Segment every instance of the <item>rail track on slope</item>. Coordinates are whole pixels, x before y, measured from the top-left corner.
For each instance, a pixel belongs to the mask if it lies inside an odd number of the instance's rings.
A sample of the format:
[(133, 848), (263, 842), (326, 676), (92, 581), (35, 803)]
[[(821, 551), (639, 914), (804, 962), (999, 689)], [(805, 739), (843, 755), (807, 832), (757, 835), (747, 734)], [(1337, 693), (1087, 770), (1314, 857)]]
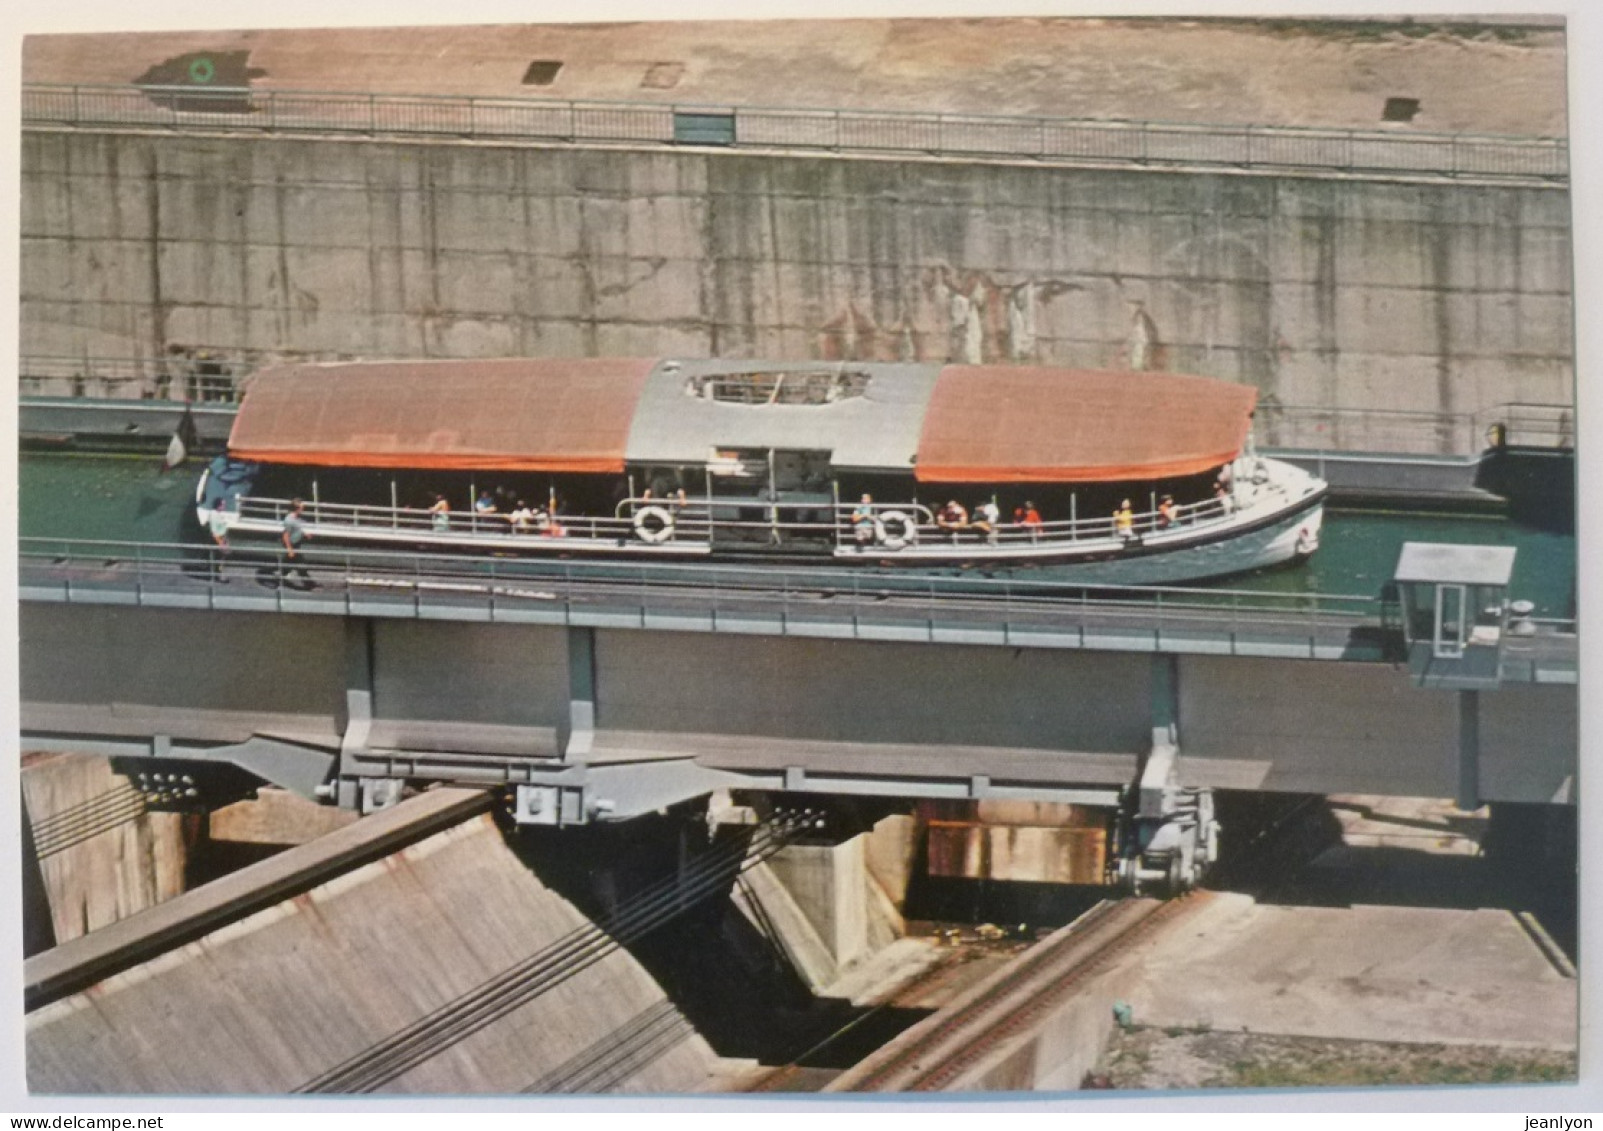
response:
[(1177, 900), (1131, 899), (1103, 901), (928, 1018), (920, 1022), (829, 1084), (825, 1091), (886, 1092), (942, 1091), (959, 1082), (964, 1074), (990, 1058), (1010, 1040), (1024, 1036), (1113, 961), (1150, 936), (1200, 911), (1212, 899), (1208, 892), (1197, 892)]

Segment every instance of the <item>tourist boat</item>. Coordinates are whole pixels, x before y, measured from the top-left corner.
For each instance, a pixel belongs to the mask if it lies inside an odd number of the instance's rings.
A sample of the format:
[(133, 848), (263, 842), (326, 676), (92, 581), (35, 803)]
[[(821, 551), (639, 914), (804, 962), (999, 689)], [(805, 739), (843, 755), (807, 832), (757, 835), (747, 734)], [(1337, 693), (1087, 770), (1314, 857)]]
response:
[(197, 515), (205, 525), (220, 501), (231, 533), (276, 537), (293, 499), (300, 498), (312, 543), (579, 557), (819, 562), (898, 567), (1036, 568), (1065, 581), (1116, 584), (1174, 583), (1253, 570), (1311, 554), (1318, 544), (1326, 484), (1292, 465), (1254, 454), (1249, 431), (1257, 392), (1249, 386), (1199, 376), (1039, 367), (870, 362), (768, 363), (732, 360), (520, 359), (292, 364), (265, 369), (250, 377), (224, 456), (216, 458), (196, 490)]

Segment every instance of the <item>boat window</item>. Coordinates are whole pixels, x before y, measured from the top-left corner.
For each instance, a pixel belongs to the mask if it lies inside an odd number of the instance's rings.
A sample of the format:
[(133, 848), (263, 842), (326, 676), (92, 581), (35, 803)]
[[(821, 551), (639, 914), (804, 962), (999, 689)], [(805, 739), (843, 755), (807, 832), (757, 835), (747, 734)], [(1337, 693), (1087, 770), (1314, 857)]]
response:
[(791, 371), (765, 370), (708, 375), (692, 375), (686, 379), (685, 390), (688, 395), (724, 403), (747, 405), (825, 405), (864, 395), (871, 379), (868, 373), (860, 371)]

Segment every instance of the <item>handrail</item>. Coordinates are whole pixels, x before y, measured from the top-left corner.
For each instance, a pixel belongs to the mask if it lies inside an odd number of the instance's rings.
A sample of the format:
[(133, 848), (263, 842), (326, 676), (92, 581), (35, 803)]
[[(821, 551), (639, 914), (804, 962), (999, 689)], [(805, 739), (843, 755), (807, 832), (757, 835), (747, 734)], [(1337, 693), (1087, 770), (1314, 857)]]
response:
[(1022, 157), (1045, 163), (1220, 168), (1257, 173), (1334, 171), (1346, 175), (1430, 176), (1560, 184), (1568, 180), (1568, 142), (1561, 138), (1282, 126), (1211, 124), (831, 108), (765, 107), (632, 101), (565, 100), (502, 96), (377, 93), (176, 85), (32, 83), (22, 86), (23, 126), (151, 128), (440, 137), (573, 145), (630, 143), (712, 145), (729, 148), (1006, 159)]
[[(640, 515), (653, 508), (668, 514), (662, 537), (673, 542), (710, 543), (715, 531), (781, 531), (787, 535), (830, 534), (841, 548), (856, 542), (853, 518), (861, 503), (736, 496), (656, 497), (628, 496), (617, 503), (612, 517), (562, 514), (549, 516), (549, 526), (519, 526), (508, 512), (478, 510), (476, 506), (440, 511), (425, 508), (303, 500), (306, 520), (315, 525), (333, 521), (350, 527), (447, 535), (463, 533), (522, 537), (573, 536), (612, 540), (638, 534)], [(875, 519), (895, 513), (913, 517), (908, 542), (983, 539), (990, 544), (1072, 544), (1084, 541), (1113, 540), (1126, 536), (1113, 515), (1049, 520), (1031, 526), (1005, 519), (989, 527), (973, 519), (960, 526), (949, 526), (928, 506), (915, 502), (869, 503)], [(1255, 508), (1267, 497), (1287, 497), (1288, 487), (1272, 478), (1256, 481), (1243, 475), (1248, 464), (1261, 462), (1246, 457), (1236, 462), (1238, 486), (1227, 496), (1176, 505), (1169, 519), (1157, 508), (1132, 512), (1128, 536), (1145, 536), (1213, 522)], [(294, 500), (263, 496), (235, 498), (229, 513), (237, 520), (282, 522)], [(768, 518), (753, 520), (727, 516), (744, 511), (766, 512)], [(779, 518), (780, 512), (794, 512), (796, 517)], [(818, 514), (829, 514), (829, 521), (818, 521)]]
[[(1493, 445), (1487, 435), (1494, 425), (1504, 425), (1507, 442), (1561, 448), (1575, 446), (1575, 405), (1508, 402), (1471, 412), (1434, 412), (1408, 409), (1344, 408), (1280, 403), (1264, 399), (1255, 411), (1258, 440), (1263, 447), (1317, 451), (1443, 451), (1443, 440), (1454, 454), (1469, 456)], [(128, 357), (25, 355), (19, 359), (19, 386), (24, 397), (81, 400), (89, 406), (103, 399), (110, 404), (131, 400), (154, 401), (179, 407), (192, 402), (220, 411), (232, 410), (243, 390), (244, 379), (265, 361), (251, 357)], [(317, 355), (315, 361), (349, 360), (343, 355)]]
[[(1068, 583), (1032, 578), (945, 576), (929, 572), (810, 566), (747, 566), (716, 563), (674, 564), (588, 560), (581, 563), (540, 558), (490, 559), (477, 555), (320, 547), (307, 543), (299, 553), (314, 565), (339, 566), (348, 580), (359, 570), (443, 580), (466, 578), (484, 580), (488, 569), (499, 579), (590, 580), (650, 587), (654, 582), (671, 587), (851, 593), (877, 593), (902, 581), (918, 584), (907, 592), (1057, 605), (1142, 606), (1218, 611), (1225, 602), (1237, 608), (1350, 617), (1372, 617), (1382, 603), (1379, 597), (1327, 593), (1178, 586), (1142, 586), (1107, 583)], [(213, 551), (207, 544), (29, 537), (17, 539), (20, 559), (62, 566), (78, 564), (104, 569), (132, 564), (143, 570), (207, 561)], [(241, 560), (278, 561), (283, 553), (275, 544), (241, 544), (230, 555)]]

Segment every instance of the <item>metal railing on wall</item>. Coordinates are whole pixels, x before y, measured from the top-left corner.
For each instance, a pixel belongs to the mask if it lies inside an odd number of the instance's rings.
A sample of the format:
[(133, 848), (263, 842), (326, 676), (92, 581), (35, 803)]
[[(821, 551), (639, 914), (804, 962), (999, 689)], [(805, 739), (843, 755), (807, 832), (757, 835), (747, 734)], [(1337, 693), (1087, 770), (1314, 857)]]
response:
[(1029, 160), (1050, 163), (1384, 176), (1476, 178), (1563, 184), (1568, 174), (1567, 141), (1559, 138), (1373, 131), (1341, 129), (826, 109), (768, 108), (481, 97), (324, 92), (224, 87), (61, 84), (29, 83), (23, 87), (23, 126), (46, 126), (449, 138), (551, 144), (684, 144), (772, 150)]
[(1469, 457), (1491, 448), (1507, 445), (1565, 450), (1575, 447), (1574, 406), (1518, 403), (1502, 404), (1472, 413), (1442, 413), (1422, 411), (1371, 409), (1348, 409), (1260, 403), (1255, 415), (1255, 435), (1259, 445), (1274, 449), (1319, 452), (1423, 453)]
[[(1422, 453), (1470, 456), (1503, 445), (1571, 450), (1575, 442), (1574, 406), (1518, 403), (1501, 405), (1470, 413), (1439, 413), (1423, 411), (1330, 408), (1261, 402), (1256, 412), (1255, 437), (1261, 447), (1312, 452)], [(263, 362), (243, 357), (221, 357), (207, 350), (163, 357), (119, 357), (24, 355), (19, 363), (19, 392), (23, 397), (192, 402), (223, 406), (237, 403), (249, 374)]]

